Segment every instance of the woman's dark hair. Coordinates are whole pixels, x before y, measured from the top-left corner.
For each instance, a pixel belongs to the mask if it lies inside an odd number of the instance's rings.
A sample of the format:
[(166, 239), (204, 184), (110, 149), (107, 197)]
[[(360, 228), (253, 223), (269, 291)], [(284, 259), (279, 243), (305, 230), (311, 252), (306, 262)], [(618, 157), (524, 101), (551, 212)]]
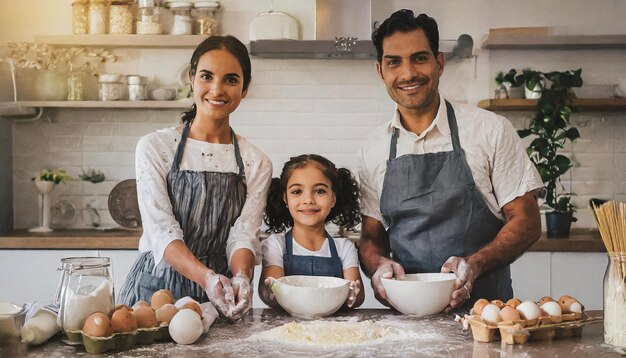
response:
[[(202, 55), (210, 51), (218, 49), (222, 49), (226, 50), (236, 57), (242, 69), (243, 75), (243, 91), (246, 91), (251, 81), (251, 61), (247, 49), (243, 43), (235, 37), (230, 35), (223, 36), (211, 36), (207, 38), (199, 44), (193, 53), (191, 59), (189, 73), (191, 77), (195, 76), (199, 60)], [(194, 103), (190, 110), (183, 112), (182, 117), (183, 123), (187, 123), (195, 118), (196, 114), (196, 106)]]
[(383, 40), (397, 32), (410, 32), (419, 29), (423, 30), (428, 40), (430, 48), (435, 56), (438, 55), (439, 35), (437, 22), (431, 17), (423, 13), (415, 17), (413, 11), (407, 9), (403, 9), (395, 12), (372, 32), (372, 40), (377, 52), (377, 59), (378, 63), (382, 63), (383, 49)]
[(264, 221), (269, 226), (268, 233), (284, 232), (286, 228), (293, 226), (293, 219), (284, 201), (288, 181), (294, 171), (312, 164), (319, 165), (324, 175), (331, 181), (331, 188), (336, 196), (336, 202), (325, 221), (330, 221), (339, 226), (348, 229), (354, 228), (361, 220), (359, 208), (359, 187), (357, 181), (349, 170), (345, 168), (336, 168), (332, 162), (322, 156), (314, 154), (309, 154), (290, 158), (285, 164), (279, 178), (273, 178), (269, 190)]

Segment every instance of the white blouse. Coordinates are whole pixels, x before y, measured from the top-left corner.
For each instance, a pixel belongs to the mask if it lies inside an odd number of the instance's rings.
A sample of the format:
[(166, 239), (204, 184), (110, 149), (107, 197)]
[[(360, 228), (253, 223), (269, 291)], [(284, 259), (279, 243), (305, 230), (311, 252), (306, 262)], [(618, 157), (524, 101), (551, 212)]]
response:
[[(525, 146), (513, 126), (506, 118), (491, 112), (470, 105), (460, 104), (453, 104), (457, 121), (460, 144), (463, 149), (474, 180), (487, 205), (492, 213), (502, 220), (501, 207), (518, 197), (542, 187), (543, 183), (535, 167), (526, 154)], [(440, 96), (440, 105), (433, 123), (422, 133), (418, 135), (405, 129), (401, 124), (399, 111), (395, 112), (392, 121), (377, 128), (367, 136), (361, 149), (359, 175), (362, 193), (361, 204), (362, 214), (378, 220), (387, 227), (380, 211), (380, 201), (393, 128), (399, 128), (396, 157), (407, 154), (420, 154), (453, 150), (451, 136), (444, 98)]]
[[(138, 200), (143, 226), (143, 234), (139, 242), (139, 251), (153, 253), (156, 266), (160, 263), (167, 246), (174, 240), (183, 240), (183, 232), (173, 213), (167, 190), (166, 177), (171, 168), (181, 135), (175, 128), (165, 128), (149, 134), (140, 139), (136, 148), (136, 171)], [(240, 216), (230, 228), (226, 249), (229, 265), (233, 255), (238, 249), (245, 248), (253, 252), (256, 259), (256, 264), (260, 264), (260, 249), (259, 234), (272, 173), (272, 164), (268, 157), (260, 150), (241, 137), (237, 137), (243, 163), (247, 187), (246, 200)], [(216, 144), (188, 138), (180, 165), (180, 170), (238, 173), (233, 144)]]

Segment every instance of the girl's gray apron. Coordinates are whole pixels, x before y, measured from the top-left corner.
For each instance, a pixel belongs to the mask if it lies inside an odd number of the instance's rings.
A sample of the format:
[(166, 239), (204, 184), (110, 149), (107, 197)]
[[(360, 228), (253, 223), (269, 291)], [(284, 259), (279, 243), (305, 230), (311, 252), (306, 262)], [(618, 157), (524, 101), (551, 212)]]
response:
[[(382, 191), (380, 208), (384, 218), (389, 226), (389, 237), (393, 258), (401, 264), (407, 273), (440, 272), (441, 267), (450, 256), (465, 257), (475, 252), (493, 240), (504, 224), (488, 208), (474, 181), (459, 140), (457, 124), (454, 109), (446, 100), (447, 113), (453, 147), (453, 151), (420, 154), (407, 154), (396, 158), (396, 149), (399, 130), (394, 128)], [(479, 298), (507, 300), (513, 297), (509, 265), (496, 271), (478, 278), (474, 285), (468, 305)]]
[(334, 240), (327, 232), (326, 234), (330, 251), (332, 257), (305, 256), (301, 255), (293, 255), (293, 237), (292, 232), (290, 229), (285, 235), (285, 253), (283, 257), (284, 276), (298, 275), (319, 276), (327, 276), (343, 278), (343, 266), (338, 254)]
[[(180, 165), (189, 132), (189, 123), (183, 130), (171, 169), (167, 176), (168, 192), (174, 215), (182, 228), (185, 244), (201, 262), (218, 273), (226, 275), (230, 273), (226, 253), (226, 245), (230, 228), (239, 216), (246, 200), (246, 188), (244, 167), (235, 133), (231, 128), (232, 137), (239, 173), (199, 172), (186, 170), (180, 171)], [(163, 259), (156, 267), (151, 251), (140, 255), (131, 269), (118, 300), (122, 303), (131, 305), (140, 300), (149, 301), (155, 291), (166, 288), (172, 292), (175, 298), (190, 296), (200, 302), (206, 302), (208, 299), (202, 287), (181, 275)]]

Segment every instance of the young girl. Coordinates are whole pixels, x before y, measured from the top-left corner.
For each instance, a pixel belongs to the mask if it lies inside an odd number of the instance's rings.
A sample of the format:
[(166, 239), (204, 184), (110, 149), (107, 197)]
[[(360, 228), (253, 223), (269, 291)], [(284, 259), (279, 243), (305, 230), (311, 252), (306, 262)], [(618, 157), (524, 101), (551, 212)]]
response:
[[(293, 275), (334, 276), (351, 281), (350, 292), (345, 307), (358, 307), (364, 301), (357, 251), (353, 243), (343, 238), (333, 238), (325, 231), (325, 224), (330, 221), (342, 227), (351, 228), (360, 222), (358, 198), (359, 189), (356, 181), (348, 169), (342, 168), (337, 169), (334, 164), (322, 156), (311, 154), (293, 157), (284, 165), (280, 178), (272, 178), (266, 211), (265, 221), (269, 226), (269, 232), (275, 233), (262, 242), (263, 268), (259, 286), (259, 297), (270, 307), (279, 307), (271, 291), (271, 286), (276, 278)], [(292, 228), (284, 234), (277, 234), (284, 231), (288, 227)]]

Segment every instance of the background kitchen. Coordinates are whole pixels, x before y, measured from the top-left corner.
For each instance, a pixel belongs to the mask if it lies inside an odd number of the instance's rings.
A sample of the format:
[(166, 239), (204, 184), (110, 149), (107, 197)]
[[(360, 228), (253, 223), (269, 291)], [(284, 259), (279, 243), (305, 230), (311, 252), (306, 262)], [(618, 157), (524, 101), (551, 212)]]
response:
[[(134, 149), (138, 138), (156, 129), (177, 124), (177, 116), (186, 105), (176, 102), (137, 105), (119, 102), (98, 104), (82, 109), (79, 101), (45, 107), (39, 119), (23, 123), (8, 116), (16, 106), (4, 103), (0, 125), (0, 221), (0, 266), (5, 274), (0, 276), (0, 298), (17, 303), (52, 298), (58, 277), (56, 269), (62, 257), (100, 255), (113, 257), (115, 286), (119, 288), (137, 253), (128, 242), (136, 243), (138, 234), (90, 234), (83, 231), (73, 242), (70, 234), (54, 239), (36, 241), (23, 239), (14, 230), (38, 226), (38, 193), (30, 178), (42, 168), (63, 168), (76, 179), (83, 169), (94, 168), (103, 171), (107, 180), (98, 184), (77, 180), (59, 186), (50, 194), (53, 205), (63, 198), (76, 207), (77, 219), (66, 224), (71, 228), (90, 228), (99, 215), (99, 228), (116, 227), (107, 208), (108, 195), (118, 182), (134, 177)], [(611, 85), (626, 79), (625, 1), (605, 0), (601, 6), (582, 0), (527, 1), (501, 0), (374, 0), (370, 2), (363, 0), (341, 1), (353, 10), (343, 12), (335, 0), (335, 10), (328, 18), (315, 15), (325, 1), (305, 0), (274, 0), (274, 9), (291, 14), (298, 21), (300, 40), (328, 40), (337, 35), (369, 39), (370, 21), (382, 19), (398, 8), (409, 8), (418, 13), (425, 12), (439, 20), (443, 50), (452, 51), (460, 34), (469, 34), (474, 40), (471, 56), (454, 56), (447, 62), (441, 86), (444, 96), (458, 102), (474, 103), (493, 97), (495, 73), (512, 68), (561, 71), (581, 68), (585, 84)], [(234, 115), (233, 127), (270, 156), (277, 172), (289, 156), (302, 153), (318, 153), (356, 171), (358, 149), (364, 136), (376, 126), (390, 119), (394, 106), (378, 78), (374, 59), (269, 58), (265, 56), (253, 56), (253, 80), (249, 95)], [(623, 103), (605, 108), (581, 111), (571, 118), (582, 137), (564, 150), (575, 165), (564, 178), (564, 185), (578, 196), (573, 197), (579, 219), (569, 240), (542, 240), (513, 265), (513, 286), (519, 298), (570, 293), (591, 309), (602, 309), (602, 278), (607, 262), (599, 236), (588, 229), (596, 226), (586, 208), (589, 198), (596, 197), (626, 201), (626, 107)], [(195, 43), (166, 37), (148, 44), (140, 39), (113, 43), (95, 38), (87, 44), (108, 49), (118, 60), (105, 63), (100, 72), (146, 76), (149, 90), (161, 87), (181, 86), (180, 79)], [(0, 44), (27, 42), (66, 44), (72, 31), (72, 0), (65, 0), (0, 1)], [(596, 35), (583, 46), (560, 47), (552, 45), (511, 49), (506, 46), (487, 48), (481, 45), (492, 27), (553, 27), (561, 35)], [(219, 33), (233, 34), (247, 44), (250, 40), (250, 24), (257, 15), (270, 9), (270, 1), (222, 0), (218, 11)], [(38, 71), (17, 69), (18, 101), (40, 99), (33, 85)], [(0, 102), (11, 102), (14, 96), (8, 64), (0, 64)], [(532, 108), (501, 112), (519, 128), (526, 126), (532, 114)], [(85, 100), (97, 100), (97, 79), (84, 80)], [(370, 291), (364, 307), (379, 307)], [(171, 20), (166, 10), (162, 15), (166, 34)], [(616, 40), (604, 34), (623, 34)]]

